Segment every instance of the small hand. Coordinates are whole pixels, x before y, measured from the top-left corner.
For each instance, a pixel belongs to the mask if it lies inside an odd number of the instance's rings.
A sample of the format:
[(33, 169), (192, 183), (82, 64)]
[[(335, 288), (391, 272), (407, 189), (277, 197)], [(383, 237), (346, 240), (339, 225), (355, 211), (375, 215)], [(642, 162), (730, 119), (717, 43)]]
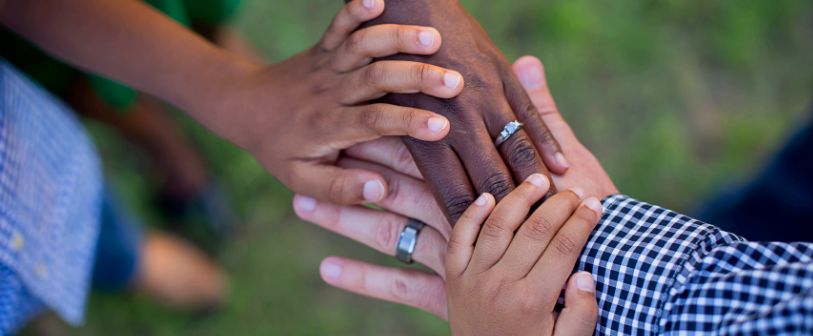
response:
[(408, 136), (425, 141), (436, 141), (445, 137), (449, 130), (449, 120), (438, 114), (422, 109), (368, 102), (390, 93), (421, 93), (442, 98), (452, 98), (462, 90), (463, 80), (458, 72), (417, 62), (397, 61), (370, 63), (373, 58), (399, 53), (427, 55), (440, 49), (441, 38), (436, 29), (426, 27), (399, 25), (383, 25), (357, 30), (359, 25), (380, 15), (384, 10), (384, 0), (354, 0), (346, 5), (335, 19), (321, 41), (314, 47), (281, 63), (257, 69), (222, 86), (222, 92), (208, 101), (205, 125), (252, 153), (262, 165), (287, 186), (296, 192), (341, 204), (380, 201), (387, 193), (386, 181), (380, 174), (362, 169), (344, 169), (334, 166), (341, 150), (356, 144), (386, 136)]
[[(482, 194), (461, 217), (453, 230), (446, 257), (446, 288), (450, 325), (454, 335), (592, 335), (597, 319), (597, 306), (593, 279), (589, 273), (580, 273), (570, 276), (582, 249), (600, 216), (601, 204), (594, 196), (582, 201), (582, 190), (575, 189), (561, 192), (551, 197), (534, 211), (530, 209), (549, 191), (550, 183), (542, 174), (533, 174), (495, 206), (495, 199), (489, 194)], [(570, 277), (565, 294), (564, 309), (559, 313), (554, 310), (562, 287)]]

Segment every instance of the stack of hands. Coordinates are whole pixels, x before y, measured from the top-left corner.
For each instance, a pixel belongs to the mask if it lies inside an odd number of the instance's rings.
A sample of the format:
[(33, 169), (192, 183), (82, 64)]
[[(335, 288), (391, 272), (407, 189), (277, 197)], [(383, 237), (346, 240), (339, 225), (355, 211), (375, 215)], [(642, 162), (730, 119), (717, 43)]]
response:
[[(449, 320), (454, 334), (591, 334), (597, 323), (597, 287), (602, 310), (600, 333), (668, 333), (771, 334), (810, 331), (813, 246), (803, 243), (753, 242), (675, 212), (622, 196), (593, 155), (579, 142), (558, 111), (548, 89), (541, 61), (525, 56), (511, 66), (482, 29), (455, 0), (388, 1), (380, 0), (349, 0), (316, 45), (295, 57), (275, 65), (259, 65), (244, 57), (219, 48), (138, 1), (56, 0), (0, 0), (0, 23), (68, 63), (117, 80), (179, 107), (217, 134), (249, 151), (268, 171), (297, 193), (293, 206), (300, 217), (409, 263), (417, 260), (432, 271), (384, 267), (337, 257), (326, 258), (319, 272), (328, 284), (367, 296), (417, 307)], [(572, 271), (588, 239), (587, 251), (578, 264), (602, 278), (596, 287), (590, 274)], [(74, 272), (75, 285), (63, 292), (83, 293), (81, 272)], [(81, 294), (62, 307), (79, 312), (82, 308)], [(59, 277), (51, 277), (48, 288), (64, 288)], [(66, 254), (58, 262), (72, 262)]]
[[(403, 133), (411, 138), (393, 138), (394, 132), (378, 134), (386, 136), (344, 144), (337, 156), (330, 155), (331, 162), (350, 172), (383, 178), (386, 192), (368, 198), (367, 187), (347, 187), (351, 190), (361, 190), (364, 201), (377, 205), (378, 209), (350, 204), (356, 200), (335, 196), (352, 192), (336, 191), (320, 195), (304, 192), (294, 198), (295, 212), (303, 219), (360, 242), (386, 254), (394, 255), (405, 227), (416, 220), (429, 225), (421, 230), (412, 257), (434, 272), (384, 267), (338, 257), (325, 258), (319, 270), (327, 283), (363, 295), (417, 307), (450, 321), (452, 333), (464, 335), (523, 334), (592, 335), (598, 314), (593, 279), (589, 273), (572, 273), (579, 254), (602, 213), (600, 199), (618, 192), (598, 161), (578, 140), (559, 113), (549, 91), (540, 60), (524, 56), (511, 67), (482, 30), (455, 1), (391, 2), (385, 14), (348, 36), (344, 44), (358, 50), (376, 44), (418, 44), (432, 32), (432, 47), (421, 51), (402, 47), (396, 56), (366, 53), (367, 67), (403, 63), (447, 73), (446, 77), (415, 74), (415, 78), (446, 84), (448, 77), (462, 73), (466, 83), (443, 94), (420, 88), (392, 91), (377, 103), (439, 112), (440, 116), (429, 116), (420, 120), (445, 117), (443, 133), (422, 137), (418, 130)], [(522, 121), (523, 128), (498, 147), (494, 142), (504, 126), (512, 120)], [(363, 13), (364, 1), (350, 1), (331, 27), (332, 31), (347, 13)], [(373, 32), (384, 29), (395, 31), (387, 43)], [(441, 45), (439, 31), (455, 34)], [(383, 69), (378, 76), (366, 78), (370, 84), (387, 75)], [(415, 22), (438, 29), (393, 24)], [(437, 69), (432, 65), (412, 62), (425, 62), (455, 70)], [(355, 22), (369, 20), (372, 16), (360, 15)], [(564, 301), (557, 305), (564, 287)], [(371, 1), (375, 8), (384, 3)], [(517, 319), (529, 315), (537, 318)]]
[[(317, 46), (289, 60), (258, 72), (253, 82), (286, 83), (286, 87), (272, 88), (275, 84), (229, 87), (240, 98), (226, 101), (256, 101), (277, 92), (286, 95), (273, 100), (276, 108), (290, 113), (244, 119), (241, 125), (230, 125), (220, 133), (252, 152), (266, 168), (299, 194), (293, 203), (299, 217), (393, 255), (400, 236), (410, 219), (426, 223), (410, 257), (432, 269), (434, 273), (381, 267), (343, 258), (328, 258), (321, 264), (321, 274), (328, 283), (361, 294), (419, 307), (450, 321), (453, 334), (592, 334), (598, 316), (593, 279), (589, 273), (570, 274), (584, 245), (602, 213), (599, 199), (618, 192), (596, 160), (578, 141), (559, 114), (547, 88), (541, 63), (532, 57), (521, 58), (512, 68), (473, 19), (454, 1), (391, 2), (386, 12), (383, 1), (356, 0), (346, 4)], [(494, 143), (507, 123), (518, 119), (524, 126), (500, 145)], [(239, 111), (251, 106), (228, 106), (221, 109)], [(556, 305), (564, 286), (564, 307)], [(359, 203), (374, 204), (384, 210), (373, 210)], [(455, 37), (442, 41), (441, 31)], [(245, 130), (229, 136), (230, 129)], [(537, 318), (517, 319), (528, 314)]]
[[(416, 231), (406, 257), (427, 265), (434, 273), (381, 267), (347, 259), (327, 258), (320, 268), (327, 283), (358, 293), (415, 306), (450, 320), (453, 332), (463, 334), (590, 334), (595, 326), (597, 309), (592, 278), (583, 272), (570, 276), (577, 257), (602, 212), (599, 200), (618, 191), (596, 160), (577, 140), (556, 109), (546, 85), (540, 61), (524, 57), (511, 66), (482, 29), (455, 0), (389, 1), (386, 10), (384, 0), (353, 0), (346, 4), (317, 45), (286, 61), (265, 67), (216, 47), (139, 2), (104, 2), (88, 0), (0, 1), (1, 22), (63, 60), (123, 82), (181, 108), (217, 134), (249, 151), (267, 170), (300, 195), (293, 200), (298, 216), (389, 254), (396, 253), (396, 244), (408, 221), (429, 225)], [(557, 309), (557, 300), (564, 285), (564, 309)], [(381, 211), (363, 207), (363, 203), (377, 205)], [(515, 319), (529, 313), (539, 318)]]

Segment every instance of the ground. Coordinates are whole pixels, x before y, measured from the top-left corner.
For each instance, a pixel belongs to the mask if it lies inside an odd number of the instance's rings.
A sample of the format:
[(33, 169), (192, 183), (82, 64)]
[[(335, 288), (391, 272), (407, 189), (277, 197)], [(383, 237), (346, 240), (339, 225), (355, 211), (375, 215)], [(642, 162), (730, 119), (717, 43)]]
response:
[[(813, 2), (805, 0), (679, 0), (657, 1), (625, 0), (603, 1), (573, 0), (462, 0), (464, 4), (481, 23), (511, 60), (528, 53), (539, 56), (545, 62), (551, 88), (562, 112), (583, 142), (596, 154), (623, 193), (691, 214), (708, 196), (753, 174), (798, 124), (808, 119), (813, 83)], [(318, 262), (327, 255), (347, 256), (394, 265), (391, 259), (295, 219), (290, 208), (291, 194), (257, 165), (248, 155), (219, 140), (185, 118), (179, 116), (235, 200), (245, 224), (218, 257), (231, 276), (231, 297), (223, 311), (203, 317), (168, 311), (137, 295), (94, 294), (89, 303), (86, 325), (70, 333), (88, 335), (165, 335), (281, 334), (382, 335), (447, 334), (445, 323), (429, 314), (376, 301), (360, 298), (326, 286), (318, 277)], [(342, 1), (335, 0), (283, 1), (248, 0), (235, 25), (272, 61), (282, 60), (315, 43)], [(131, 148), (103, 127), (90, 124), (106, 162), (106, 169), (129, 201), (150, 221), (154, 216), (145, 197), (151, 188), (141, 173), (147, 168)]]

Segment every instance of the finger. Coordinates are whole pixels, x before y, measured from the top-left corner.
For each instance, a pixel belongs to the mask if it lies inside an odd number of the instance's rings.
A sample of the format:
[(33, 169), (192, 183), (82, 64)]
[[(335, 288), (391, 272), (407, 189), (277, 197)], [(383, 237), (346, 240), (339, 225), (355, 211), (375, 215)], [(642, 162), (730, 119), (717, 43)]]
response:
[(412, 269), (389, 268), (349, 259), (334, 257), (328, 257), (321, 262), (320, 273), (324, 281), (333, 286), (361, 295), (422, 309), (443, 319), (447, 319), (447, 307), (444, 283), (440, 276)]
[(503, 256), (516, 230), (527, 216), (532, 206), (544, 196), (550, 186), (549, 180), (541, 174), (533, 174), (500, 202), (483, 225), (477, 240), (477, 247), (474, 252), (470, 268), (477, 272), (488, 270)]
[(464, 85), (462, 76), (458, 72), (423, 63), (407, 61), (378, 61), (350, 73), (345, 89), (342, 95), (342, 103), (346, 105), (353, 105), (379, 98), (389, 93), (421, 93), (440, 98), (451, 98), (457, 96), (462, 90)]
[(550, 242), (537, 263), (533, 267), (526, 278), (532, 286), (539, 288), (539, 292), (552, 294), (546, 299), (555, 300), (558, 295), (560, 288), (556, 288), (557, 284), (564, 283), (579, 257), (583, 248), (600, 217), (601, 211), (601, 204), (595, 197), (590, 197), (583, 201)]
[(440, 48), (441, 42), (440, 34), (435, 28), (427, 27), (387, 24), (381, 24), (362, 29), (352, 33), (335, 52), (332, 57), (333, 63), (333, 69), (339, 72), (347, 72), (358, 68), (371, 62), (373, 58), (383, 57), (401, 53), (419, 55), (429, 55), (434, 53)]
[(449, 120), (438, 114), (425, 110), (380, 103), (353, 107), (349, 107), (336, 119), (331, 137), (342, 140), (337, 144), (342, 147), (348, 147), (358, 143), (373, 140), (383, 136), (407, 136), (426, 141), (436, 141), (442, 139), (448, 134), (450, 127)]
[(404, 138), (404, 142), (414, 157), (432, 193), (452, 226), (474, 200), (475, 194), (465, 168), (458, 157), (456, 152), (445, 142), (428, 142), (416, 140), (409, 138)]
[[(394, 256), (397, 242), (407, 222), (407, 218), (392, 213), (380, 211), (358, 206), (341, 206), (316, 200), (305, 196), (296, 195), (293, 202), (295, 211), (299, 218), (310, 222), (343, 236), (354, 240), (385, 254)], [(438, 274), (446, 274), (443, 265), (443, 257), (446, 252), (447, 241), (431, 224), (427, 223), (428, 226), (421, 230), (413, 256), (414, 260), (430, 268)]]
[(561, 192), (551, 197), (539, 206), (527, 219), (519, 229), (510, 244), (504, 256), (497, 265), (501, 270), (518, 278), (526, 276), (545, 250), (550, 242), (560, 229), (571, 216), (579, 205), (584, 194), (581, 189), (575, 188), (574, 189)]
[(451, 227), (432, 197), (426, 184), (418, 180), (396, 172), (388, 168), (374, 164), (349, 158), (342, 158), (336, 163), (341, 167), (376, 172), (385, 178), (388, 188), (388, 193), (381, 201), (374, 203), (378, 206), (406, 217), (414, 218), (432, 225), (447, 241), (451, 233)]
[(344, 169), (333, 166), (321, 165), (315, 165), (308, 163), (298, 163), (293, 170), (299, 172), (288, 185), (295, 192), (338, 204), (357, 204), (365, 202), (376, 202), (382, 200), (387, 194), (386, 180), (381, 176), (373, 172), (355, 169)]
[[(569, 165), (558, 143), (541, 117), (536, 107), (527, 94), (523, 85), (513, 73), (508, 73), (503, 77), (505, 94), (512, 109), (518, 118), (524, 125), (524, 127), (540, 154), (542, 159), (549, 170), (558, 174), (562, 174), (567, 171)], [(539, 73), (534, 71), (530, 71), (521, 75), (528, 80), (529, 86), (533, 84), (535, 77)]]
[(394, 137), (384, 137), (375, 140), (358, 144), (346, 149), (344, 152), (346, 156), (366, 161), (384, 166), (390, 168), (399, 173), (413, 177), (419, 180), (423, 179), (411, 154), (400, 138)]
[[(511, 173), (512, 177), (517, 181), (522, 181), (532, 174), (537, 173), (541, 173), (545, 175), (550, 175), (533, 142), (525, 130), (524, 125), (520, 129), (497, 147), (497, 149)], [(504, 113), (496, 113), (488, 115), (486, 119), (487, 127), (495, 144), (497, 139), (509, 123), (519, 119), (510, 112)], [(555, 187), (548, 191), (552, 194), (555, 193)], [(507, 103), (503, 110), (508, 111)]]
[(325, 51), (330, 51), (335, 49), (340, 46), (342, 42), (346, 40), (351, 33), (363, 23), (379, 16), (383, 13), (385, 5), (383, 0), (353, 0), (346, 4), (334, 18), (319, 44), (320, 48)]
[(531, 100), (536, 109), (546, 124), (552, 121), (562, 121), (561, 115), (550, 92), (547, 82), (543, 64), (539, 59), (533, 56), (523, 56), (516, 61), (513, 66), (513, 71), (520, 80), (521, 84)]
[[(500, 154), (495, 147), (492, 139), (481, 120), (472, 122), (467, 129), (453, 128), (452, 132), (465, 133), (447, 138), (462, 162), (469, 176), (470, 183), (474, 186), (476, 193), (490, 193), (500, 202), (515, 186), (511, 173), (505, 164)], [(459, 121), (455, 125), (464, 123)], [(464, 111), (451, 111), (455, 113)], [(482, 132), (477, 129), (482, 129)]]
[(474, 249), (474, 245), (482, 224), (494, 208), (496, 202), (492, 195), (484, 193), (464, 212), (458, 221), (449, 240), (446, 258), (447, 278), (455, 278), (461, 275), (467, 268), (471, 259)]
[(586, 336), (593, 335), (598, 319), (598, 308), (595, 291), (595, 283), (591, 274), (586, 272), (578, 272), (570, 277), (565, 294), (565, 306), (557, 318), (554, 328), (554, 336), (575, 336), (582, 335)]

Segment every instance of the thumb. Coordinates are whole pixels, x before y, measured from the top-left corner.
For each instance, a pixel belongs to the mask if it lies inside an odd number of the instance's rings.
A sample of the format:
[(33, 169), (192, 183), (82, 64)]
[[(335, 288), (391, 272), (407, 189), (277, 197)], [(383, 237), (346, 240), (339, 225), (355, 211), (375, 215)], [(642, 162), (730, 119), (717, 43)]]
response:
[(386, 196), (387, 190), (386, 180), (380, 175), (370, 171), (359, 169), (347, 169), (326, 165), (308, 165), (299, 169), (291, 186), (294, 192), (310, 196), (333, 203), (342, 205), (357, 204), (367, 202), (372, 203), (380, 201)]
[(578, 272), (570, 277), (565, 294), (565, 307), (561, 312), (555, 324), (554, 335), (592, 335), (595, 329), (598, 318), (598, 309), (595, 291), (595, 283), (591, 274), (586, 272)]
[(562, 118), (558, 110), (549, 89), (546, 78), (543, 64), (539, 59), (533, 56), (523, 56), (516, 61), (513, 65), (513, 70), (520, 80), (524, 88), (539, 112), (544, 121), (547, 123), (551, 121), (561, 121)]

